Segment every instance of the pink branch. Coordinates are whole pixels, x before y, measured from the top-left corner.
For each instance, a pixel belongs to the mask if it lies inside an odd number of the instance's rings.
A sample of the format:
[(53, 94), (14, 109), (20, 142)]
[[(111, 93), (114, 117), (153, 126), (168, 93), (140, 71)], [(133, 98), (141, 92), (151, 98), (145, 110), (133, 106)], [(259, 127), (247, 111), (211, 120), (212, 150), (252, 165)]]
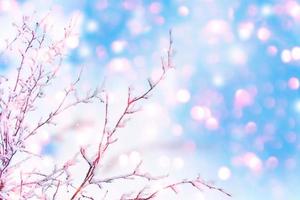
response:
[[(110, 108), (109, 95), (103, 88), (88, 92), (82, 97), (77, 96), (77, 88), (81, 79), (82, 69), (76, 80), (69, 85), (64, 91), (64, 95), (51, 112), (41, 117), (40, 121), (32, 126), (29, 126), (29, 120), (33, 111), (38, 109), (37, 105), (38, 100), (43, 98), (43, 90), (50, 85), (55, 78), (61, 66), (65, 50), (65, 42), (72, 34), (72, 22), (65, 30), (64, 37), (56, 42), (47, 37), (45, 21), (46, 17), (31, 26), (29, 17), (24, 17), (21, 26), (15, 25), (17, 29), (18, 33), (6, 46), (4, 52), (10, 50), (17, 51), (20, 59), (17, 69), (16, 76), (12, 83), (9, 83), (7, 78), (1, 75), (0, 78), (0, 86), (3, 87), (1, 80), (6, 80), (4, 95), (0, 94), (0, 135), (1, 139), (0, 148), (0, 199), (9, 199), (11, 194), (18, 194), (20, 199), (28, 199), (32, 198), (45, 199), (57, 199), (63, 187), (72, 187), (71, 200), (84, 198), (89, 199), (94, 199), (83, 192), (88, 185), (96, 185), (102, 190), (102, 185), (121, 180), (133, 180), (140, 179), (148, 181), (150, 183), (161, 180), (167, 176), (153, 176), (147, 172), (141, 172), (141, 161), (131, 172), (104, 178), (95, 178), (96, 172), (100, 167), (104, 165), (103, 160), (112, 145), (118, 141), (118, 129), (125, 127), (131, 116), (140, 110), (136, 108), (141, 101), (149, 99), (151, 94), (164, 79), (168, 71), (172, 68), (173, 46), (172, 34), (170, 30), (169, 44), (166, 57), (161, 57), (161, 73), (156, 80), (147, 79), (148, 87), (138, 95), (133, 95), (132, 89), (129, 86), (126, 105), (114, 123), (110, 124)], [(66, 162), (60, 167), (55, 166), (51, 173), (44, 173), (37, 170), (39, 169), (33, 169), (26, 173), (22, 172), (22, 168), (29, 159), (35, 156), (42, 157), (29, 152), (26, 148), (28, 139), (40, 133), (40, 129), (49, 125), (62, 113), (81, 104), (89, 103), (98, 98), (105, 106), (103, 127), (99, 132), (99, 141), (95, 147), (97, 151), (90, 156), (87, 147), (81, 147), (77, 154), (73, 158)], [(181, 185), (191, 185), (199, 190), (203, 187), (220, 192), (228, 196), (232, 196), (222, 189), (208, 184), (199, 178), (189, 180), (185, 180), (167, 185), (158, 190), (149, 193), (146, 186), (134, 196), (130, 195), (123, 195), (121, 199), (132, 199), (141, 200), (152, 199), (158, 195), (162, 190), (171, 190), (177, 194), (177, 187)], [(82, 159), (88, 166), (83, 178), (75, 188), (72, 183), (72, 178), (69, 172), (70, 167), (76, 164), (78, 154), (81, 155)], [(49, 52), (49, 60), (45, 62), (40, 62), (36, 56), (45, 47)], [(11, 180), (10, 175), (20, 169), (20, 181)], [(25, 153), (28, 157), (20, 161), (15, 159), (17, 153)], [(14, 47), (19, 41), (24, 48), (18, 49), (14, 49)], [(104, 94), (104, 99), (100, 98), (100, 92)], [(108, 190), (103, 198), (107, 198)], [(3, 51), (0, 56), (4, 55)]]
[(129, 87), (128, 92), (127, 104), (124, 110), (111, 130), (107, 129), (108, 115), (109, 104), (108, 101), (109, 99), (106, 93), (105, 110), (105, 118), (104, 125), (100, 141), (98, 145), (98, 151), (94, 160), (92, 162), (86, 158), (85, 151), (81, 151), (82, 156), (89, 166), (84, 179), (74, 193), (71, 198), (71, 200), (75, 199), (86, 185), (92, 184), (92, 180), (95, 174), (95, 171), (99, 165), (100, 160), (103, 159), (104, 154), (106, 153), (110, 145), (116, 142), (118, 138), (113, 138), (115, 134), (118, 129), (124, 127), (127, 120), (126, 117), (135, 113), (136, 112), (133, 108), (137, 103), (143, 100), (148, 99), (148, 95), (152, 92), (163, 79), (167, 71), (172, 68), (170, 60), (171, 60), (172, 53), (173, 49), (172, 48), (172, 43), (173, 45), (171, 30), (170, 35), (169, 46), (167, 56), (167, 63), (162, 62), (162, 72), (157, 80), (153, 83), (148, 79), (149, 88), (144, 92), (136, 97), (132, 97), (131, 90)]

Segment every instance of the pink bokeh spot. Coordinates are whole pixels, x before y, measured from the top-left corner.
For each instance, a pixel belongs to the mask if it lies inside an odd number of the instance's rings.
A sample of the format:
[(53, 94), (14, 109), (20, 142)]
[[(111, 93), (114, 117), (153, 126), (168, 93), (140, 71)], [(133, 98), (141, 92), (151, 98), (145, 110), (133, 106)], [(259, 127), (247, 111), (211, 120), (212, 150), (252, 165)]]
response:
[(248, 40), (251, 36), (254, 28), (254, 24), (251, 22), (244, 22), (240, 24), (239, 25), (238, 32), (240, 39), (244, 40)]
[(278, 157), (272, 156), (268, 158), (265, 164), (267, 165), (265, 166), (269, 169), (273, 169), (277, 167), (279, 163), (278, 159), (276, 158)]
[(100, 45), (96, 47), (96, 53), (98, 58), (103, 59), (107, 56), (107, 53), (104, 47)]
[(203, 30), (204, 37), (206, 37), (208, 43), (211, 44), (216, 44), (222, 41), (231, 41), (232, 39), (232, 33), (231, 28), (229, 24), (226, 20), (220, 19), (213, 19), (209, 21), (208, 21)]
[(247, 152), (243, 157), (243, 161), (244, 165), (248, 167), (252, 172), (256, 173), (260, 173), (262, 171), (263, 165), (261, 160), (256, 154), (251, 152)]
[(238, 89), (235, 94), (234, 105), (236, 109), (243, 109), (245, 107), (252, 105), (254, 100), (254, 96), (250, 91), (243, 89)]
[(210, 117), (211, 117), (211, 112), (209, 108), (201, 106), (194, 106), (191, 110), (191, 112), (190, 113), (192, 118), (197, 121), (202, 121)]
[(245, 127), (245, 129), (246, 133), (251, 134), (256, 132), (257, 130), (257, 126), (255, 122), (251, 121), (247, 123)]
[(0, 2), (0, 11), (3, 12), (7, 12), (17, 9), (18, 5), (18, 2), (14, 0), (3, 0), (1, 1)]
[(293, 60), (299, 61), (300, 59), (300, 47), (296, 46), (297, 47), (293, 47), (291, 51), (291, 53)]
[(300, 86), (299, 79), (295, 77), (291, 77), (288, 82), (288, 85), (291, 90), (297, 90), (299, 87)]
[(191, 96), (189, 91), (185, 89), (181, 89), (177, 91), (176, 96), (177, 102), (182, 103), (186, 103), (190, 100)]
[(292, 58), (291, 51), (286, 49), (282, 51), (281, 54), (281, 59), (283, 63), (287, 63), (291, 62)]
[(271, 32), (269, 31), (270, 30), (264, 27), (260, 28), (257, 32), (257, 35), (258, 39), (262, 41), (266, 41), (270, 38), (271, 34)]
[(269, 46), (267, 52), (268, 50), (268, 54), (272, 56), (275, 56), (278, 52), (278, 51), (277, 47), (272, 45), (273, 46)]
[(149, 11), (154, 14), (157, 14), (161, 12), (162, 8), (162, 7), (161, 3), (157, 2), (153, 2), (149, 7)]
[(219, 123), (217, 119), (213, 117), (211, 117), (207, 119), (205, 123), (205, 127), (209, 130), (217, 130), (219, 127)]
[(178, 13), (179, 15), (184, 17), (189, 15), (189, 8), (185, 6), (180, 6), (178, 9)]

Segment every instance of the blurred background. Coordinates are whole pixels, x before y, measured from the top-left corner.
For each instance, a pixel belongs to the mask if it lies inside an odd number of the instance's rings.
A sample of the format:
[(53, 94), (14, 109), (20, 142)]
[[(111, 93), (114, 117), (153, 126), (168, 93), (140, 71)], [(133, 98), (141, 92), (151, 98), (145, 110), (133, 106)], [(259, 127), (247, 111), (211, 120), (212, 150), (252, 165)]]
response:
[[(160, 56), (165, 55), (169, 40), (168, 31), (172, 28), (175, 53), (173, 60), (176, 69), (170, 71), (165, 79), (153, 94), (150, 100), (143, 103), (142, 110), (134, 116), (126, 128), (121, 130), (119, 143), (112, 148), (103, 171), (107, 173), (119, 172), (142, 159), (147, 170), (159, 174), (171, 172), (171, 180), (194, 177), (199, 174), (203, 179), (211, 181), (233, 195), (232, 199), (243, 200), (284, 200), (300, 200), (299, 153), (300, 147), (299, 128), (300, 100), (299, 96), (300, 26), (300, 2), (291, 0), (264, 1), (200, 0), (72, 0), (57, 1), (53, 0), (0, 0), (0, 47), (3, 48), (3, 39), (11, 35), (10, 28), (12, 21), (24, 14), (46, 15), (50, 10), (56, 29), (60, 31), (72, 16), (76, 18), (78, 36), (68, 42), (69, 52), (60, 75), (59, 83), (53, 88), (53, 94), (49, 98), (58, 99), (63, 88), (60, 84), (73, 79), (81, 66), (85, 67), (81, 88), (83, 91), (101, 84), (104, 79), (112, 100), (111, 107), (111, 120), (118, 116), (126, 102), (127, 86), (134, 86), (136, 94), (147, 88), (147, 77), (156, 77), (160, 69)], [(83, 105), (62, 116), (55, 128), (50, 126), (31, 148), (34, 152), (43, 154), (47, 159), (46, 164), (55, 160), (63, 160), (76, 152), (76, 146), (90, 144), (103, 122), (103, 108), (101, 104)], [(206, 190), (201, 192), (183, 186), (181, 196), (170, 195), (161, 199), (197, 199), (202, 200), (231, 199), (217, 192)], [(0, 58), (0, 73), (7, 73), (15, 68)], [(53, 37), (60, 32), (54, 31)]]

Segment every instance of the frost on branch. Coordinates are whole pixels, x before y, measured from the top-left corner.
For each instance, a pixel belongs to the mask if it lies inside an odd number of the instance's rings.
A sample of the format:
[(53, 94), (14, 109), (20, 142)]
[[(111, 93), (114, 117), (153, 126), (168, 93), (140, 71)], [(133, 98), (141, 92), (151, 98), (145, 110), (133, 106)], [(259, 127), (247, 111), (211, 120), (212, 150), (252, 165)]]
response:
[[(62, 38), (54, 41), (47, 33), (49, 26), (46, 17), (35, 23), (30, 17), (24, 17), (21, 24), (14, 24), (16, 31), (15, 37), (7, 41), (6, 46), (1, 56), (13, 55), (13, 58), (17, 64), (13, 76), (0, 75), (0, 135), (1, 139), (0, 148), (0, 199), (59, 199), (63, 196), (69, 199), (101, 199), (88, 190), (90, 186), (95, 186), (104, 193), (104, 198), (108, 197), (110, 192), (105, 186), (123, 180), (132, 182), (141, 179), (147, 181), (145, 188), (120, 195), (119, 199), (155, 199), (161, 191), (165, 190), (177, 193), (177, 188), (183, 185), (190, 185), (199, 190), (206, 188), (219, 191), (230, 197), (230, 195), (221, 189), (208, 184), (199, 178), (188, 180), (184, 180), (153, 189), (150, 185), (168, 176), (155, 176), (143, 171), (141, 162), (130, 172), (109, 177), (98, 173), (100, 168), (108, 164), (103, 161), (112, 145), (118, 145), (118, 130), (125, 127), (131, 117), (138, 111), (137, 107), (144, 101), (148, 99), (151, 93), (164, 78), (168, 71), (172, 68), (173, 44), (171, 33), (166, 57), (161, 57), (161, 73), (156, 80), (148, 79), (148, 89), (137, 94), (133, 94), (132, 89), (128, 87), (127, 101), (123, 110), (115, 122), (110, 120), (110, 98), (108, 93), (104, 88), (92, 90), (83, 95), (78, 95), (77, 89), (81, 76), (81, 71), (75, 80), (65, 87), (62, 97), (53, 110), (45, 113), (40, 113), (40, 119), (35, 123), (31, 120), (33, 115), (42, 110), (39, 106), (47, 95), (47, 87), (54, 83), (67, 51), (66, 41), (73, 36), (73, 27), (75, 23), (71, 22), (64, 30)], [(94, 137), (98, 145), (82, 146), (75, 155), (59, 165), (54, 165), (50, 171), (43, 171), (40, 167), (32, 168), (26, 168), (27, 164), (32, 159), (42, 159), (44, 155), (37, 155), (29, 150), (28, 140), (42, 134), (41, 129), (54, 124), (54, 120), (61, 114), (80, 104), (90, 103), (95, 100), (105, 106), (103, 116), (104, 122), (101, 130), (95, 130)], [(82, 169), (83, 177), (73, 177), (69, 170), (80, 162), (87, 166), (86, 171)]]

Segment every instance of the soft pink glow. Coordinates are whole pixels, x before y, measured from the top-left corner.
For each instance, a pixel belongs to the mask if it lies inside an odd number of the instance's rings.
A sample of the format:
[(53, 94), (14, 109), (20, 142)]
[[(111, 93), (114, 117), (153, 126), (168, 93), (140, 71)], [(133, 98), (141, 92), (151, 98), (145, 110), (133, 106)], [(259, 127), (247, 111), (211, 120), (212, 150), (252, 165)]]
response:
[(192, 141), (188, 141), (184, 143), (184, 150), (188, 152), (191, 152), (192, 153), (196, 151), (197, 147), (196, 143), (195, 142), (191, 140)]
[(161, 25), (163, 25), (165, 22), (165, 18), (161, 16), (157, 16), (156, 18), (155, 16), (155, 20), (156, 24)]
[(286, 49), (284, 50), (283, 50), (281, 54), (281, 58), (282, 62), (287, 63), (288, 63), (292, 60), (292, 56), (290, 51)]
[(263, 166), (262, 163), (261, 159), (255, 154), (251, 152), (246, 153), (243, 157), (243, 161), (246, 166), (252, 171), (258, 173), (256, 172), (261, 172)]
[(298, 19), (300, 16), (300, 8), (299, 4), (295, 1), (289, 1), (285, 4), (286, 6), (286, 12), (292, 17)]
[(248, 10), (248, 14), (251, 16), (253, 16), (257, 15), (258, 11), (258, 9), (256, 5), (253, 5), (249, 6)]
[(102, 59), (106, 57), (107, 55), (105, 48), (102, 46), (97, 46), (96, 49), (96, 53), (98, 57), (98, 58)]
[(270, 169), (273, 169), (277, 167), (279, 163), (278, 159), (276, 158), (278, 157), (272, 156), (268, 158), (266, 162), (266, 167)]
[(271, 34), (271, 32), (269, 31), (270, 30), (264, 27), (260, 28), (257, 32), (257, 35), (258, 39), (262, 41), (266, 41), (270, 38)]
[(208, 22), (207, 27), (208, 31), (209, 31), (213, 34), (220, 34), (224, 31), (228, 31), (228, 23), (226, 21), (222, 20), (212, 20)]
[(183, 131), (183, 129), (181, 125), (180, 124), (176, 124), (172, 127), (172, 131), (175, 136), (179, 136), (182, 135)]
[(119, 53), (123, 52), (123, 51), (125, 48), (127, 44), (128, 43), (124, 40), (117, 40), (113, 42), (112, 41), (111, 48), (114, 53)]
[(241, 109), (248, 106), (252, 105), (253, 101), (253, 97), (251, 93), (247, 90), (243, 89), (238, 89), (235, 94), (235, 98), (234, 102), (235, 108), (240, 109)]
[(255, 122), (251, 121), (247, 123), (245, 127), (245, 129), (246, 133), (251, 133), (249, 134), (254, 133), (257, 131), (257, 126)]
[(98, 10), (105, 10), (109, 5), (108, 1), (106, 0), (102, 0), (97, 2), (96, 7)]
[(239, 48), (234, 48), (229, 51), (230, 61), (235, 64), (240, 65), (246, 64), (248, 57), (247, 59), (247, 54), (245, 53), (243, 49)]
[(291, 77), (288, 82), (288, 85), (291, 90), (297, 90), (299, 87), (300, 86), (299, 79), (295, 77)]
[(291, 53), (293, 60), (300, 60), (300, 47), (293, 47)]
[(132, 10), (137, 9), (135, 8), (139, 5), (136, 1), (128, 0), (124, 0), (122, 6), (123, 4), (123, 8), (126, 10)]
[(254, 24), (251, 22), (246, 22), (242, 23), (239, 25), (238, 32), (240, 39), (244, 40), (248, 40), (251, 36), (253, 32), (254, 28)]
[(113, 71), (114, 72), (124, 72), (128, 71), (131, 67), (131, 65), (130, 61), (126, 58), (122, 58), (124, 57), (120, 58), (115, 58), (110, 61), (108, 65), (109, 69)]
[(127, 26), (130, 31), (132, 35), (138, 35), (144, 32), (145, 28), (143, 23), (142, 20), (137, 19), (133, 19), (129, 21), (128, 20)]
[(154, 14), (157, 14), (161, 12), (162, 8), (162, 7), (161, 3), (157, 2), (153, 2), (149, 7), (149, 11)]
[(208, 41), (208, 43), (213, 44), (217, 43), (223, 40), (224, 41), (230, 41), (232, 38), (232, 34), (231, 29), (227, 21), (220, 19), (209, 20), (208, 22), (204, 28), (203, 32)]
[(219, 179), (224, 180), (222, 181), (228, 180), (231, 176), (231, 171), (228, 167), (224, 166), (220, 167), (218, 171), (218, 175)]
[(270, 46), (269, 45), (268, 50), (269, 55), (275, 56), (277, 54), (278, 50), (276, 46)]
[(188, 7), (184, 6), (180, 6), (178, 9), (178, 12), (180, 16), (188, 16), (189, 15), (189, 11)]
[(0, 11), (6, 12), (11, 11), (13, 10), (11, 9), (15, 9), (17, 5), (17, 2), (14, 0), (3, 0), (1, 1), (0, 2)]
[(181, 89), (177, 91), (176, 96), (177, 101), (181, 103), (187, 103), (190, 99), (190, 92), (188, 90), (184, 89)]
[(191, 110), (190, 115), (191, 113), (191, 115), (194, 120), (201, 121), (206, 119), (210, 117), (211, 117), (211, 112), (209, 108), (200, 106), (194, 106)]
[(211, 117), (207, 119), (205, 123), (205, 127), (209, 130), (217, 130), (219, 127), (219, 123), (217, 119), (213, 117)]
[(79, 43), (79, 39), (78, 36), (70, 36), (70, 37), (66, 39), (66, 44), (69, 48), (74, 49), (77, 47), (78, 47)]

